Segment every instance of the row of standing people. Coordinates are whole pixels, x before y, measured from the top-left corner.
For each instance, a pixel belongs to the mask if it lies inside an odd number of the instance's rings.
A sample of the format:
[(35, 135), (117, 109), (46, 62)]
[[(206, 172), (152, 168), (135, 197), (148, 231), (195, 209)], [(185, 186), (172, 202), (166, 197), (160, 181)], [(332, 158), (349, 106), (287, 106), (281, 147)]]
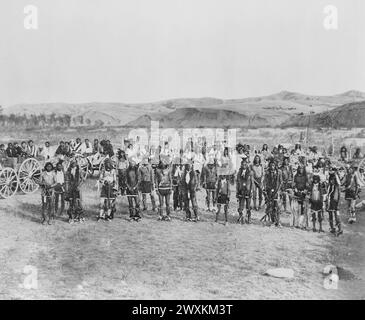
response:
[[(109, 220), (113, 218), (115, 211), (115, 201), (118, 194), (127, 195), (131, 220), (140, 220), (140, 194), (142, 199), (142, 211), (146, 209), (147, 196), (151, 197), (152, 209), (156, 210), (155, 192), (158, 196), (159, 202), (158, 208), (160, 220), (170, 220), (171, 206), (171, 198), (174, 210), (179, 209), (186, 210), (186, 220), (199, 220), (196, 192), (202, 187), (206, 190), (206, 202), (208, 211), (215, 211), (217, 220), (223, 206), (226, 223), (228, 212), (232, 181), (236, 180), (236, 195), (238, 202), (239, 222), (251, 222), (252, 202), (255, 210), (261, 208), (264, 197), (267, 216), (274, 225), (280, 226), (280, 211), (277, 204), (281, 201), (286, 208), (295, 199), (298, 203), (300, 208), (299, 220), (293, 212), (293, 225), (297, 226), (301, 225), (305, 214), (304, 201), (307, 196), (309, 200), (312, 213), (313, 230), (317, 230), (314, 222), (319, 221), (319, 230), (323, 231), (322, 226), (323, 214), (326, 209), (329, 213), (329, 219), (332, 233), (336, 224), (338, 233), (342, 233), (338, 207), (340, 191), (344, 183), (333, 169), (325, 181), (321, 181), (319, 174), (314, 174), (310, 178), (305, 172), (305, 167), (300, 165), (295, 175), (287, 156), (279, 167), (277, 161), (270, 161), (268, 168), (261, 164), (262, 157), (256, 155), (251, 165), (245, 156), (242, 160), (241, 165), (234, 180), (230, 172), (218, 172), (217, 161), (208, 161), (203, 167), (195, 168), (193, 161), (180, 160), (171, 162), (168, 158), (162, 158), (158, 166), (151, 163), (151, 159), (146, 158), (139, 164), (122, 153), (118, 158), (116, 169), (110, 161), (106, 161), (105, 168), (100, 175), (100, 212), (98, 218)], [(359, 188), (355, 175), (348, 172), (346, 176), (345, 197), (349, 204), (350, 216), (354, 222), (355, 216), (354, 205)], [(243, 218), (243, 211), (247, 213)]]
[[(283, 163), (279, 167), (275, 159), (271, 160), (267, 170), (261, 163), (261, 158), (257, 155), (251, 165), (245, 156), (241, 162), (241, 166), (235, 178), (239, 217), (238, 222), (251, 222), (252, 202), (257, 210), (262, 206), (263, 197), (265, 198), (266, 214), (274, 225), (280, 226), (280, 211), (278, 207), (281, 201), (286, 208), (295, 200), (299, 205), (299, 217), (293, 212), (293, 225), (297, 227), (302, 226), (305, 213), (305, 198), (309, 200), (314, 232), (316, 229), (316, 222), (319, 222), (319, 232), (323, 231), (322, 224), (324, 211), (328, 211), (331, 231), (338, 234), (342, 233), (338, 207), (341, 191), (345, 191), (345, 199), (347, 199), (351, 223), (356, 220), (354, 205), (360, 189), (354, 167), (348, 168), (343, 180), (335, 168), (327, 168), (329, 173), (325, 181), (321, 180), (319, 164), (315, 169), (316, 171), (309, 176), (305, 171), (305, 166), (301, 164), (295, 171), (291, 166), (288, 157), (284, 157)], [(162, 161), (155, 170), (146, 158), (139, 167), (132, 161), (123, 168), (118, 168), (119, 183), (125, 190), (128, 199), (134, 199), (134, 203), (129, 200), (131, 217), (140, 220), (138, 193), (142, 194), (143, 209), (146, 209), (146, 195), (150, 194), (153, 209), (156, 208), (153, 192), (155, 188), (159, 199), (159, 219), (165, 219), (170, 220), (170, 197), (172, 193), (174, 211), (177, 207), (185, 210), (187, 221), (192, 219), (189, 204), (190, 202), (194, 216), (193, 220), (199, 220), (196, 193), (201, 186), (205, 189), (207, 210), (216, 212), (217, 218), (223, 206), (226, 222), (227, 218), (230, 196), (230, 187), (232, 180), (232, 175), (218, 174), (216, 162), (208, 161), (201, 171), (195, 169), (192, 161), (185, 163), (183, 170), (181, 164), (175, 162), (170, 166), (169, 161)], [(162, 211), (164, 204), (166, 208), (166, 216), (163, 215)], [(245, 209), (246, 217), (242, 217)], [(127, 183), (123, 182), (125, 177)]]
[(70, 164), (65, 172), (63, 162), (58, 162), (55, 167), (50, 161), (46, 163), (40, 179), (42, 210), (42, 224), (52, 224), (52, 222), (55, 218), (55, 215), (62, 215), (65, 209), (65, 201), (68, 204), (67, 213), (69, 219), (69, 223), (78, 222), (84, 222), (85, 220), (80, 187), (84, 181), (78, 164), (76, 160), (71, 160)]

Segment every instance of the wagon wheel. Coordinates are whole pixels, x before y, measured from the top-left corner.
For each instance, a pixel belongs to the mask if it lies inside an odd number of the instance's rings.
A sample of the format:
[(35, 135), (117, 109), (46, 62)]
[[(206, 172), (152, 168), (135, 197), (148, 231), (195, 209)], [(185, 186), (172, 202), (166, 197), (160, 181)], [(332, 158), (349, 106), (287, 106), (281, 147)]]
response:
[(29, 158), (22, 163), (19, 169), (18, 174), (19, 178), (20, 188), (23, 192), (27, 194), (34, 193), (39, 187), (41, 176), (41, 168), (40, 164), (37, 160), (33, 158)]
[(0, 171), (0, 197), (5, 198), (9, 198), (13, 197), (16, 193), (18, 189), (19, 185), (19, 182), (18, 177), (15, 170), (11, 168), (5, 168)]
[[(99, 167), (99, 172), (101, 172), (103, 170), (105, 161), (107, 159), (109, 159), (109, 157), (105, 157), (105, 158), (101, 160)], [(114, 169), (116, 168), (117, 159), (116, 156), (113, 156), (110, 158)]]

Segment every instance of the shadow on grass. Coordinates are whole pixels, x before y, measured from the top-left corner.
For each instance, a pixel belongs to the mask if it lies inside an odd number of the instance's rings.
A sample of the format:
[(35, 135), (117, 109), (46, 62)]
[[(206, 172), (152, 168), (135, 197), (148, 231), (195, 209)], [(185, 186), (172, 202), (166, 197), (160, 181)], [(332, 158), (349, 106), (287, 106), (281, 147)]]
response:
[[(42, 209), (41, 204), (37, 205), (38, 204), (23, 203), (19, 203), (16, 208), (17, 209), (14, 214), (16, 216), (29, 221), (33, 222), (40, 223), (42, 219)], [(66, 213), (64, 211), (62, 216), (55, 214), (55, 220), (65, 222), (68, 220)]]
[(20, 203), (16, 205), (16, 209), (14, 212), (14, 216), (19, 217), (28, 221), (40, 223), (42, 216), (41, 210), (41, 206), (33, 205), (35, 204), (24, 203)]

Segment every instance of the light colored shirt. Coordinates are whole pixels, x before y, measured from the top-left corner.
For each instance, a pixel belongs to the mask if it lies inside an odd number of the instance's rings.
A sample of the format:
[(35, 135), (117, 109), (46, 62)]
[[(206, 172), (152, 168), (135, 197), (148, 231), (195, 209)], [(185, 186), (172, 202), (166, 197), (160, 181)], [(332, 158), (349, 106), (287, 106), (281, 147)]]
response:
[(54, 153), (51, 147), (44, 147), (41, 153), (41, 155), (45, 158), (43, 159), (48, 160), (52, 158), (53, 158), (54, 154)]
[(182, 174), (182, 170), (178, 167), (177, 167), (174, 174), (175, 177), (180, 177)]
[(194, 169), (199, 171), (200, 173), (202, 170), (202, 168), (205, 161), (204, 162), (204, 158), (202, 154), (200, 152), (199, 154), (195, 154), (194, 161)]
[(128, 168), (129, 164), (130, 163), (126, 160), (122, 161), (124, 160), (119, 160), (117, 163), (117, 167), (119, 170), (123, 170)]
[(93, 148), (91, 143), (90, 142), (87, 146), (85, 142), (84, 142), (81, 146), (81, 152), (82, 154), (86, 153), (90, 154), (93, 153)]
[(105, 181), (109, 183), (112, 183), (116, 181), (116, 173), (114, 169), (113, 169), (109, 171), (105, 170), (101, 175), (101, 181), (103, 182)]
[(54, 171), (48, 172), (46, 171), (42, 173), (41, 180), (42, 183), (48, 186), (51, 186), (55, 184), (56, 182), (55, 173)]
[(65, 179), (63, 171), (56, 171), (56, 182), (60, 184), (64, 184)]
[(189, 185), (190, 179), (190, 172), (192, 171), (188, 171), (186, 174), (185, 180), (187, 185), (188, 183)]
[(218, 162), (219, 168), (218, 167), (219, 175), (229, 175), (233, 173), (234, 172), (234, 168), (233, 163), (230, 157), (228, 156), (222, 156), (219, 160)]
[(33, 145), (34, 146), (29, 146), (27, 147), (27, 151), (32, 157), (36, 157), (37, 155), (37, 147)]

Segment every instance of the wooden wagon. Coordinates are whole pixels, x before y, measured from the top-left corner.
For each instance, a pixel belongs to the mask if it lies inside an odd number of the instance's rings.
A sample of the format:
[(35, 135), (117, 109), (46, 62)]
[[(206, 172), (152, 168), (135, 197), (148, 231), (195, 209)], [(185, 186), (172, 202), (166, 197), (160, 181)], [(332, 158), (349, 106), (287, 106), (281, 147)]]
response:
[(5, 198), (10, 198), (15, 195), (18, 190), (26, 194), (33, 193), (38, 190), (39, 186), (40, 179), (41, 173), (41, 164), (39, 159), (33, 158), (4, 158), (0, 160), (0, 197)]
[[(42, 158), (35, 158), (31, 157), (25, 158), (20, 157), (18, 158), (4, 158), (0, 159), (0, 198), (12, 198), (19, 190), (25, 194), (31, 194), (35, 192), (39, 189), (41, 175), (45, 162), (48, 162)], [(62, 158), (58, 157), (48, 160), (54, 165), (60, 161), (62, 162), (66, 171), (72, 159), (75, 159), (78, 163), (81, 169), (82, 176), (85, 180), (90, 172), (90, 163), (88, 159), (81, 155), (73, 155), (75, 156)]]

